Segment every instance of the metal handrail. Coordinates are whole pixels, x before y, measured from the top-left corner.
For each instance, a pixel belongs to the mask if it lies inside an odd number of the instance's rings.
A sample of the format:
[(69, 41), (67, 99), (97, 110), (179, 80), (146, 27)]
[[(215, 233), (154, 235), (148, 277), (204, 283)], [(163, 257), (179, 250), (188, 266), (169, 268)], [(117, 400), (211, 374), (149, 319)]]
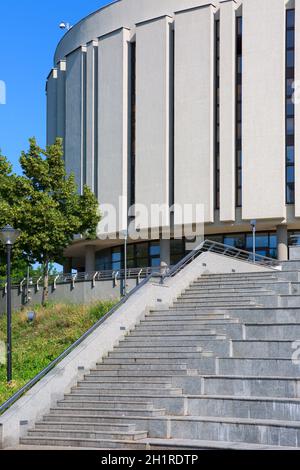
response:
[(2, 414), (9, 408), (19, 399), (42, 379), (64, 359), (78, 346), (87, 338), (101, 325), (109, 318), (124, 304), (139, 290), (151, 280), (153, 274), (151, 274), (146, 278), (138, 285), (125, 296), (107, 313), (99, 320), (77, 340), (71, 345), (54, 360), (44, 369), (31, 380), (17, 392), (4, 403), (0, 407), (0, 415)]
[(278, 269), (280, 265), (279, 261), (259, 254), (255, 254), (255, 260), (253, 253), (227, 245), (216, 242), (209, 240), (205, 240), (197, 247), (181, 260), (177, 265), (173, 267), (168, 269), (162, 276), (162, 284), (166, 278), (173, 277), (180, 271), (188, 264), (190, 263), (201, 254), (205, 252), (210, 252), (218, 254), (254, 264), (267, 267), (273, 269)]

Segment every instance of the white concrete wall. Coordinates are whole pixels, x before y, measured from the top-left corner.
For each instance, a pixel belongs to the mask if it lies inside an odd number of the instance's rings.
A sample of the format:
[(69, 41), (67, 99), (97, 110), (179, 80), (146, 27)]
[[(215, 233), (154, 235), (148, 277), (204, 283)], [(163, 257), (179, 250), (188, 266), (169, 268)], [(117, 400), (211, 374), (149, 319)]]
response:
[(236, 10), (237, 4), (235, 0), (227, 0), (220, 5), (220, 221), (235, 221), (235, 215), (236, 169), (235, 127), (236, 125)]
[(85, 131), (84, 126), (84, 89), (85, 85), (84, 68), (84, 57), (86, 53), (86, 48), (82, 47), (71, 54), (67, 56), (66, 63), (66, 134), (65, 141), (66, 163), (66, 168), (68, 173), (74, 173), (76, 181), (81, 191), (83, 184), (83, 156), (84, 152), (83, 145), (84, 139), (83, 132)]
[(285, 0), (243, 0), (243, 141), (243, 219), (258, 219), (283, 218), (285, 214)]
[[(150, 210), (151, 204), (169, 204), (169, 74), (170, 52), (170, 18), (164, 17), (159, 19), (137, 25), (136, 34), (136, 204), (143, 204)], [(168, 217), (162, 225), (169, 225)]]
[[(127, 159), (128, 143), (128, 53), (129, 30), (121, 29), (111, 34), (99, 39), (99, 99), (98, 104), (99, 126), (98, 130), (99, 150), (98, 160), (99, 164), (99, 199), (101, 204), (112, 204), (117, 210), (117, 215), (119, 222), (118, 228), (123, 229), (127, 223), (126, 215), (127, 201), (127, 171), (128, 163)], [(125, 206), (119, 207), (119, 199), (122, 195), (125, 201)]]
[(175, 204), (205, 204), (205, 222), (213, 222), (214, 218), (214, 70), (214, 6), (208, 5), (201, 8), (179, 12), (175, 16)]
[[(266, 268), (211, 253), (204, 253), (197, 258), (176, 276), (168, 280), (163, 286), (157, 281), (150, 282), (136, 293), (79, 346), (6, 412), (0, 418), (0, 449), (17, 445), (21, 436), (49, 411), (51, 407), (75, 386), (85, 373), (113, 349), (124, 336), (138, 324), (152, 308), (159, 308), (170, 305), (191, 283), (203, 274), (212, 273), (230, 273), (233, 269), (237, 272), (253, 272), (266, 271)], [(20, 424), (26, 422), (26, 426)], [(79, 371), (79, 367), (84, 369)]]

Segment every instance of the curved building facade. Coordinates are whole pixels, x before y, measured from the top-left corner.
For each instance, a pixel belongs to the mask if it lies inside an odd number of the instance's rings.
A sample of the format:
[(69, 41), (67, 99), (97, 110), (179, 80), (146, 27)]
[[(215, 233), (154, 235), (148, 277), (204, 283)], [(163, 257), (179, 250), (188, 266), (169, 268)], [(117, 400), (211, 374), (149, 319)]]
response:
[[(49, 145), (58, 137), (64, 138), (66, 168), (73, 172), (80, 189), (85, 183), (91, 187), (102, 204), (110, 204), (117, 208), (118, 223), (117, 232), (137, 215), (130, 208), (135, 204), (152, 205), (203, 204), (205, 237), (248, 250), (252, 249), (251, 220), (256, 220), (257, 252), (287, 260), (289, 235), (300, 232), (300, 107), (297, 103), (297, 88), (300, 78), (300, 0), (223, 0), (210, 2), (203, 0), (120, 0), (112, 3), (84, 19), (67, 32), (57, 47), (54, 66), (47, 81), (47, 125)], [(99, 240), (87, 243), (79, 239), (65, 251), (72, 267), (89, 271), (97, 269), (118, 269), (122, 264), (122, 242), (115, 240)], [(129, 266), (157, 265), (162, 261), (174, 264), (192, 245), (185, 240), (161, 240), (159, 234), (153, 239), (129, 244)], [(172, 210), (170, 218), (163, 224), (173, 226)]]

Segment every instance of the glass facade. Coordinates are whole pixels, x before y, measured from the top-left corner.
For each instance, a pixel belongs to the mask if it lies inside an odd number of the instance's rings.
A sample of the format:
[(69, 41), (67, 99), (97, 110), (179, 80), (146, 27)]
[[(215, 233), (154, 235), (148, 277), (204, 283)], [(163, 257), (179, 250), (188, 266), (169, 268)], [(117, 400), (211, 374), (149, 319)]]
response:
[(242, 17), (237, 17), (236, 22), (236, 206), (241, 208), (242, 204), (242, 37), (243, 21)]
[(215, 56), (216, 60), (215, 67), (215, 208), (218, 209), (220, 208), (220, 22), (218, 19), (215, 23), (215, 36), (216, 47)]
[[(252, 252), (253, 248), (253, 237), (252, 233), (241, 233), (239, 234), (213, 235), (207, 235), (207, 239), (247, 251)], [(275, 232), (256, 232), (256, 250), (257, 254), (277, 259), (277, 236)]]
[(293, 101), (293, 96), (294, 90), (293, 86), (295, 78), (295, 10), (291, 9), (286, 11), (286, 204), (295, 204), (295, 107)]
[[(128, 245), (127, 250), (127, 263), (128, 269), (132, 268), (153, 267), (160, 267), (160, 241), (154, 241), (148, 242), (149, 241)], [(96, 271), (112, 270), (117, 271), (124, 268), (124, 245), (103, 250), (97, 253), (96, 258)], [(177, 264), (186, 254), (185, 249), (185, 240), (170, 240), (171, 261), (171, 265)]]

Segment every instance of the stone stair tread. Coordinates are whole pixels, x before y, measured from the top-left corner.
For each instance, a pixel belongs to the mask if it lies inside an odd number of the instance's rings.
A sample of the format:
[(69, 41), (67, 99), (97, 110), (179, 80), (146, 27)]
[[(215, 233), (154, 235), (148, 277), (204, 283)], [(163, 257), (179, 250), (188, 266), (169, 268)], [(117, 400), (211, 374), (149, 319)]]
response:
[[(56, 429), (55, 431), (58, 435), (66, 432), (72, 434), (76, 433), (85, 434), (95, 434), (95, 436), (100, 435), (104, 435), (111, 436), (115, 434), (124, 436), (125, 438), (131, 436), (143, 436), (148, 435), (147, 431), (134, 430), (136, 431), (105, 431), (83, 430), (77, 431), (74, 429), (65, 429), (67, 430), (60, 429)], [(44, 436), (40, 436), (41, 433), (46, 433), (48, 432), (53, 433), (53, 430), (45, 428), (46, 429), (40, 430), (36, 430), (34, 429), (30, 431), (30, 433), (34, 433), (34, 436), (31, 435), (30, 437), (46, 437)]]
[(299, 377), (293, 376), (287, 377), (289, 376), (264, 376), (238, 375), (222, 375), (218, 374), (213, 375), (209, 374), (210, 375), (198, 374), (203, 378), (212, 379), (210, 378), (219, 379), (239, 379), (244, 380), (242, 379), (249, 380), (285, 380), (283, 381), (292, 380), (299, 380), (300, 382), (300, 375)]
[[(78, 444), (76, 447), (83, 448), (80, 444), (82, 442), (93, 444), (99, 442), (104, 446), (100, 449), (107, 450), (106, 445), (112, 444), (119, 444), (123, 446), (125, 445), (132, 446), (133, 442), (136, 446), (140, 441), (115, 440), (109, 439), (103, 439), (101, 438), (98, 442), (96, 439), (82, 438), (76, 438), (54, 437), (38, 437), (26, 436), (25, 438), (21, 438), (20, 441), (21, 444), (28, 444), (31, 442), (33, 443), (37, 441), (42, 442), (51, 442), (51, 443), (55, 442), (59, 444), (60, 442), (65, 443), (67, 442), (71, 444)], [(99, 451), (100, 447), (95, 447), (95, 450)], [(54, 447), (56, 446), (50, 443), (50, 447)], [(87, 447), (89, 450), (93, 448), (92, 446)], [(142, 441), (140, 445), (144, 445), (143, 439)], [(72, 449), (73, 451), (73, 445), (71, 445)], [(116, 450), (118, 448), (113, 448)]]
[(252, 402), (259, 401), (271, 402), (282, 403), (291, 403), (300, 404), (300, 398), (291, 398), (263, 396), (250, 396), (228, 395), (194, 395), (188, 394), (190, 395), (183, 395), (184, 397), (194, 399), (209, 399), (213, 400), (246, 401), (254, 401)]
[(174, 417), (166, 417), (169, 418), (174, 419), (177, 421), (187, 420), (201, 422), (212, 422), (232, 424), (246, 424), (253, 425), (272, 426), (300, 428), (300, 421), (294, 421), (278, 420), (266, 419), (248, 418), (222, 417), (188, 416), (178, 416)]
[(172, 447), (180, 449), (209, 449), (232, 450), (250, 450), (248, 449), (257, 450), (295, 450), (295, 447), (281, 446), (274, 446), (262, 444), (253, 444), (237, 442), (228, 442), (216, 441), (204, 440), (182, 439), (167, 439), (153, 438), (149, 438), (144, 441), (146, 445), (150, 445), (157, 447), (167, 448)]

